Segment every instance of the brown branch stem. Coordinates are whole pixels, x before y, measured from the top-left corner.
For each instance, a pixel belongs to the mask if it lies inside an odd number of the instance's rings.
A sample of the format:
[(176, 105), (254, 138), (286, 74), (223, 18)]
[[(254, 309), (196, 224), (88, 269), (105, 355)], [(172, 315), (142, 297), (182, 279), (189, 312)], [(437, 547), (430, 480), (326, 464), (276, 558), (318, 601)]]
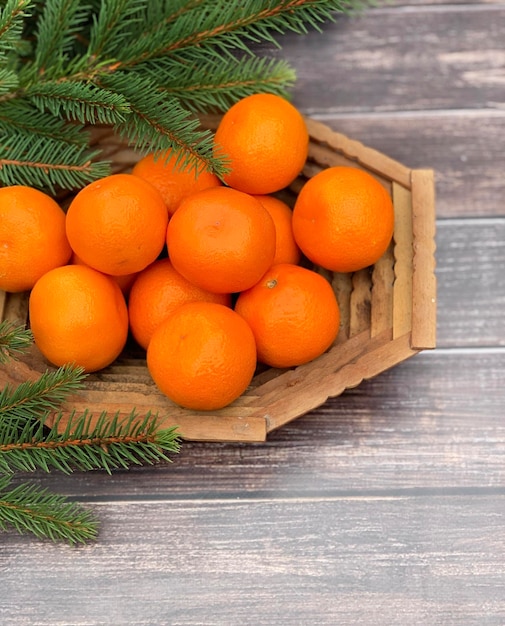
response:
[(12, 443), (0, 445), (0, 453), (6, 453), (15, 450), (40, 449), (48, 449), (48, 450), (73, 446), (82, 447), (92, 445), (98, 445), (105, 448), (109, 445), (118, 444), (141, 443), (156, 443), (156, 439), (155, 435), (140, 434), (136, 436), (121, 436), (99, 437), (83, 439), (67, 439), (63, 441), (44, 441), (36, 442)]

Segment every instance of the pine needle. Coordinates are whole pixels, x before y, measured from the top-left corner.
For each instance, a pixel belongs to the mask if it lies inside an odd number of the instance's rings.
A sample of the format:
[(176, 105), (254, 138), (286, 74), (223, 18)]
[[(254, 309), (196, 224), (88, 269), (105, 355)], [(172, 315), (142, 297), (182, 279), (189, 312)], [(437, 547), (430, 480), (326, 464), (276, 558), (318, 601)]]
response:
[(98, 522), (92, 512), (84, 508), (80, 504), (70, 501), (62, 496), (51, 493), (34, 485), (25, 483), (10, 489), (10, 478), (0, 478), (0, 530), (6, 530), (12, 528), (21, 534), (29, 533), (41, 539), (49, 539), (53, 541), (65, 541), (70, 544), (83, 543), (96, 539), (98, 530)]
[(3, 320), (0, 324), (0, 364), (5, 364), (11, 359), (16, 359), (28, 349), (32, 342), (33, 338), (31, 331), (22, 326), (18, 326), (7, 320)]
[(15, 389), (9, 384), (0, 391), (0, 421), (17, 420), (21, 423), (44, 418), (46, 414), (57, 410), (71, 393), (81, 389), (85, 375), (82, 368), (71, 365), (65, 365), (54, 371), (46, 371), (35, 381), (28, 380), (20, 384)]
[[(166, 73), (169, 77), (159, 89), (168, 98), (177, 98), (185, 108), (197, 113), (219, 112), (226, 110), (239, 99), (260, 91), (272, 93), (289, 98), (289, 89), (295, 83), (296, 77), (295, 71), (284, 61), (246, 56), (232, 59), (226, 57), (208, 59), (191, 65), (186, 61), (178, 63), (174, 58), (167, 65)], [(146, 64), (145, 71), (150, 73), (150, 65)]]
[(128, 416), (122, 418), (118, 415), (109, 416), (105, 411), (95, 418), (87, 411), (82, 416), (71, 415), (64, 431), (60, 432), (61, 414), (48, 432), (41, 422), (29, 422), (12, 438), (13, 424), (0, 426), (0, 472), (5, 474), (17, 471), (32, 471), (39, 469), (48, 472), (53, 468), (66, 473), (102, 469), (109, 473), (116, 469), (126, 469), (134, 465), (150, 465), (162, 461), (171, 462), (168, 454), (178, 452), (180, 446), (176, 428), (158, 429), (158, 417), (149, 413), (141, 418), (134, 409)]

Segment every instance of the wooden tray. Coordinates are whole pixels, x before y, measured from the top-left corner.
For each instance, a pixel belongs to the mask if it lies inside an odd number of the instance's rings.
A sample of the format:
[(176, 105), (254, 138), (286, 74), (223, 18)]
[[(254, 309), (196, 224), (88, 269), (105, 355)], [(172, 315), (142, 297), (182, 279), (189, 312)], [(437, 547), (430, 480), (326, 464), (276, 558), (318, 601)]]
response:
[[(351, 274), (336, 274), (317, 268), (332, 284), (341, 308), (341, 330), (335, 343), (324, 355), (310, 363), (290, 370), (264, 369), (258, 372), (247, 391), (233, 404), (222, 410), (210, 412), (193, 412), (176, 406), (157, 390), (146, 369), (144, 353), (127, 351), (109, 367), (88, 377), (85, 390), (66, 404), (65, 415), (88, 408), (96, 415), (105, 410), (127, 414), (134, 408), (142, 414), (148, 411), (158, 412), (164, 426), (177, 425), (182, 439), (202, 441), (262, 442), (274, 430), (324, 403), (330, 397), (334, 397), (425, 349), (435, 348), (436, 335), (435, 220), (434, 178), (432, 170), (412, 170), (376, 151), (333, 131), (321, 123), (307, 119), (311, 139), (308, 159), (302, 175), (282, 195), (282, 199), (293, 205), (296, 194), (307, 179), (328, 166), (349, 165), (366, 170), (376, 177), (392, 194), (396, 223), (392, 245), (380, 261), (371, 268)], [(17, 384), (27, 379), (34, 379), (51, 367), (34, 346), (23, 359), (0, 369), (0, 385)], [(96, 142), (113, 162), (114, 171), (129, 171), (138, 156), (106, 128), (93, 130)], [(0, 291), (0, 318), (27, 324), (27, 294), (7, 294)], [(217, 119), (207, 118), (201, 122), (209, 128), (215, 127)]]

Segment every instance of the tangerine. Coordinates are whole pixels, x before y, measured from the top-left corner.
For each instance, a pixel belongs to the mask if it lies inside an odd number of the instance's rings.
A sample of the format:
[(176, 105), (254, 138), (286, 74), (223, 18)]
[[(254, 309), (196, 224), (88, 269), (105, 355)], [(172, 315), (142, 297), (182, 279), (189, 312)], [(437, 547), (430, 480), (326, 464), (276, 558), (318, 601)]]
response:
[(314, 263), (332, 271), (345, 273), (360, 270), (377, 262), (387, 249), (391, 241), (394, 227), (394, 209), (391, 197), (383, 185), (367, 172), (350, 166), (334, 166), (321, 171), (306, 182), (299, 193), (293, 211), (293, 228), (295, 239), (304, 254)]
[(156, 327), (162, 322), (180, 305), (192, 301), (211, 301), (231, 307), (231, 295), (212, 293), (202, 289), (191, 283), (176, 270), (168, 258), (157, 260), (137, 275), (130, 291), (128, 308), (129, 314), (130, 329), (134, 338), (141, 347), (147, 349), (149, 342)]
[(289, 185), (301, 171), (307, 158), (309, 141), (308, 131), (303, 117), (296, 107), (282, 97), (271, 94), (254, 94), (243, 98), (230, 107), (221, 119), (215, 133), (215, 154), (227, 156), (230, 172), (223, 177), (225, 183), (234, 188), (244, 192), (257, 195), (273, 193)]
[(70, 363), (83, 367), (87, 372), (99, 370), (110, 364), (121, 352), (126, 342), (128, 331), (128, 314), (124, 297), (117, 283), (100, 272), (84, 265), (68, 265), (48, 271), (37, 281), (29, 296), (29, 308), (30, 326), (36, 345), (44, 356), (54, 365), (59, 366)]
[(39, 278), (49, 270), (67, 263), (72, 252), (65, 233), (65, 213), (55, 200), (43, 192), (27, 186), (15, 185), (0, 188), (0, 289), (10, 292), (19, 292), (31, 289)]
[(180, 164), (176, 154), (171, 151), (160, 153), (150, 153), (139, 160), (132, 169), (132, 174), (138, 176), (153, 185), (162, 195), (170, 215), (176, 211), (181, 201), (190, 194), (200, 190), (221, 185), (222, 183), (216, 175), (204, 168), (203, 161), (199, 161), (196, 168)]
[(194, 193), (183, 201), (169, 223), (167, 231), (167, 241), (168, 253), (173, 265), (186, 279), (205, 290), (218, 293), (233, 293), (249, 288), (259, 279), (272, 263), (275, 253), (275, 225), (268, 212), (257, 199), (248, 194), (227, 187), (221, 186)]
[(319, 356), (329, 348), (337, 336), (340, 322), (340, 311), (336, 297), (328, 281), (322, 276), (314, 271), (292, 264), (279, 264), (270, 268), (256, 285), (240, 294), (235, 305), (235, 311), (245, 319), (252, 329), (256, 341), (258, 360), (267, 365), (280, 368), (292, 367), (306, 363)]
[(256, 368), (256, 347), (252, 330), (242, 317), (228, 307), (213, 302), (192, 302), (181, 305), (155, 330), (147, 350), (147, 367), (158, 388), (175, 403), (189, 409), (210, 411), (223, 408), (238, 398), (250, 384)]
[(168, 221), (168, 213), (164, 202), (159, 192), (148, 182), (131, 174), (112, 174), (89, 184), (79, 191), (71, 202), (67, 212), (66, 231), (72, 249), (85, 264), (104, 273), (112, 275), (123, 275), (139, 272), (156, 259), (163, 249)]

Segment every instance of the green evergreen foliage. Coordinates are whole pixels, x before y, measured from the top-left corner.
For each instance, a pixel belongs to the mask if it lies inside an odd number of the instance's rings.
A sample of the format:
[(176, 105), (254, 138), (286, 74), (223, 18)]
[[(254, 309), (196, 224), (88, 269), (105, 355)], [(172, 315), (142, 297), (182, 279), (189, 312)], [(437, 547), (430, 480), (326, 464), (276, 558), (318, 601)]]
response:
[(32, 342), (33, 339), (31, 330), (17, 327), (5, 320), (0, 323), (0, 365), (6, 363), (11, 359), (13, 359), (25, 352)]
[[(14, 529), (22, 533), (29, 532), (38, 537), (75, 543), (87, 541), (96, 537), (99, 524), (93, 513), (76, 503), (27, 483), (11, 486), (16, 472), (50, 471), (57, 470), (66, 473), (77, 471), (103, 470), (111, 474), (113, 469), (170, 461), (170, 454), (178, 452), (180, 446), (176, 428), (160, 429), (158, 417), (152, 414), (141, 416), (134, 410), (125, 418), (104, 413), (94, 417), (89, 410), (80, 415), (72, 414), (66, 423), (65, 429), (60, 427), (62, 417), (61, 406), (71, 393), (76, 393), (84, 384), (85, 376), (81, 368), (66, 365), (55, 370), (42, 373), (39, 379), (22, 383), (14, 388), (8, 385), (0, 392), (0, 530)], [(0, 324), (0, 359), (4, 362), (21, 354), (31, 345), (32, 337), (29, 331), (5, 321)], [(57, 414), (52, 426), (47, 425), (48, 417)]]
[(195, 165), (197, 157), (218, 176), (226, 171), (226, 160), (213, 154), (213, 132), (200, 129), (195, 114), (222, 112), (241, 97), (260, 91), (288, 96), (296, 74), (285, 61), (259, 57), (253, 49), (259, 42), (277, 46), (277, 36), (288, 31), (303, 33), (333, 19), (337, 14), (361, 8), (368, 0), (245, 0), (239, 3), (223, 0), (91, 0), (85, 4), (78, 0), (4, 0), (0, 5), (0, 184), (26, 184), (52, 192), (75, 189), (110, 172), (110, 166), (90, 144), (88, 125), (108, 124), (142, 154), (152, 150), (173, 149), (188, 165)]
[(21, 534), (30, 533), (41, 539), (50, 539), (54, 541), (65, 541), (71, 544), (87, 542), (96, 538), (98, 530), (98, 523), (92, 512), (71, 501), (57, 494), (51, 493), (32, 484), (23, 483), (11, 488), (11, 477), (5, 476), (0, 478), (0, 530), (6, 530), (12, 527)]

